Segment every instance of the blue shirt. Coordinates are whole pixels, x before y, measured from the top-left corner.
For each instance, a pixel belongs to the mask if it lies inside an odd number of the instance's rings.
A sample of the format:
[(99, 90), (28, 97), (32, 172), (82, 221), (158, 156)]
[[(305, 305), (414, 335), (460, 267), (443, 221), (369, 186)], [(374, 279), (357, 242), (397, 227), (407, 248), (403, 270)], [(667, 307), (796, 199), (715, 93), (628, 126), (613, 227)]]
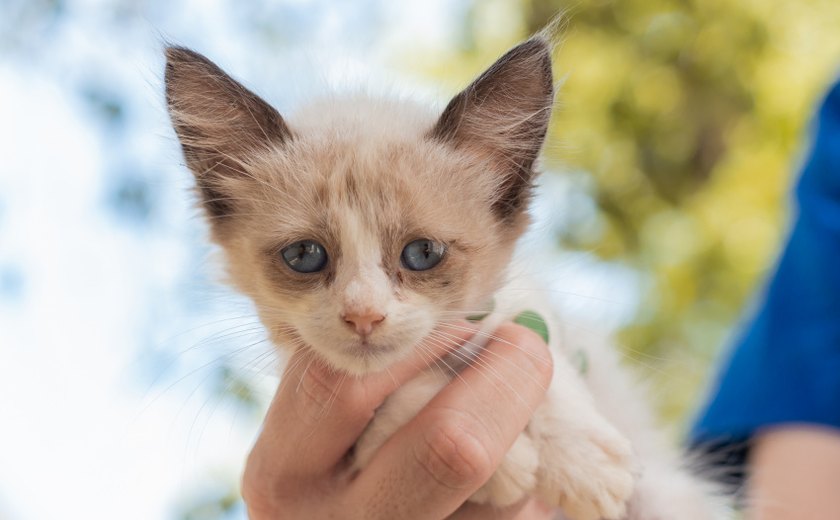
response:
[(785, 423), (812, 423), (840, 428), (840, 81), (827, 94), (818, 114), (814, 141), (795, 191), (798, 212), (789, 239), (755, 316), (739, 337), (727, 363), (718, 377), (717, 390), (701, 413), (690, 435), (690, 443), (696, 447), (748, 446), (748, 440), (757, 429)]

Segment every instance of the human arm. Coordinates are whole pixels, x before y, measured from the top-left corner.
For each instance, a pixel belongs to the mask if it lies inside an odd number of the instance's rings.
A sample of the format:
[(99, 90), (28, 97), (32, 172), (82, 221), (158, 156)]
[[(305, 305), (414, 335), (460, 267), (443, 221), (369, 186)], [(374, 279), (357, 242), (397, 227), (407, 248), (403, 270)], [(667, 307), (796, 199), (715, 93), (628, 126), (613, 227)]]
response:
[(792, 424), (763, 431), (756, 436), (751, 455), (751, 476), (748, 482), (748, 520), (827, 520), (836, 518), (840, 509), (840, 494), (837, 487), (840, 482), (840, 430), (803, 424)]

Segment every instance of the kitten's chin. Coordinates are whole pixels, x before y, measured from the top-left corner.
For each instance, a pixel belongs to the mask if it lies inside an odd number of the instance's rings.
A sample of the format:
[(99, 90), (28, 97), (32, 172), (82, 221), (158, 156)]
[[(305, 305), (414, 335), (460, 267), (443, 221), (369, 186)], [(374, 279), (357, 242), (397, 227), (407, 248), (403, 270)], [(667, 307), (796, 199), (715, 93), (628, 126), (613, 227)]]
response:
[(271, 338), (278, 346), (289, 347), (293, 350), (303, 347), (311, 350), (334, 370), (346, 372), (352, 375), (359, 376), (382, 371), (406, 357), (413, 349), (399, 348), (396, 343), (354, 341), (339, 349), (335, 348), (321, 348), (318, 341), (307, 341), (300, 332), (286, 325), (271, 327)]
[(333, 351), (322, 354), (333, 367), (353, 375), (359, 376), (382, 371), (406, 357), (408, 351), (390, 345), (359, 342), (340, 351)]

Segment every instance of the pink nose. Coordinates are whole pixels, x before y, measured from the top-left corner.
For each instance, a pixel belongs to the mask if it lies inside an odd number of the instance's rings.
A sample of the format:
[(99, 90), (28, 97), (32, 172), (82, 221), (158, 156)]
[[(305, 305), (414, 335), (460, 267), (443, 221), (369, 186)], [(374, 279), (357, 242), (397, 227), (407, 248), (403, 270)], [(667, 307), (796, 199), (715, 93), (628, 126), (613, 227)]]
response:
[(342, 319), (349, 325), (355, 328), (358, 334), (365, 336), (369, 335), (373, 331), (374, 327), (382, 322), (385, 318), (385, 316), (376, 312), (362, 312), (360, 313), (350, 312), (342, 315)]

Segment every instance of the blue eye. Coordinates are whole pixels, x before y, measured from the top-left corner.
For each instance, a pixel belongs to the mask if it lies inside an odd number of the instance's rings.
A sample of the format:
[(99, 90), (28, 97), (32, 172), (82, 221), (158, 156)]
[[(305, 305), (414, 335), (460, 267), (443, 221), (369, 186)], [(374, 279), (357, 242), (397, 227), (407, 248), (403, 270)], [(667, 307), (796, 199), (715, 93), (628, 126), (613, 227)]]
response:
[(295, 271), (302, 273), (312, 273), (320, 271), (324, 268), (327, 262), (327, 255), (325, 250), (322, 245), (314, 241), (308, 240), (303, 240), (294, 243), (282, 249), (281, 254), (286, 264)]
[(405, 267), (411, 270), (418, 271), (428, 270), (436, 266), (442, 259), (446, 251), (446, 247), (441, 243), (427, 239), (420, 239), (412, 242), (405, 246), (402, 252), (401, 257), (402, 262)]

